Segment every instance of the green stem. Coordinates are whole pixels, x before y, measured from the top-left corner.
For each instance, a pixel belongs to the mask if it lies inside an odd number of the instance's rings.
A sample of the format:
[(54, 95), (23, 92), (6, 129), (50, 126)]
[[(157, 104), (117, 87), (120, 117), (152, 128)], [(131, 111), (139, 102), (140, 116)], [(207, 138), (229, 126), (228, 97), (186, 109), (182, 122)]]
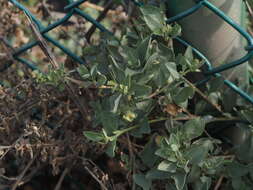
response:
[[(134, 125), (134, 126), (121, 130), (119, 130), (114, 132), (115, 136), (116, 137), (118, 138), (120, 136), (135, 129), (139, 128), (139, 125)], [(148, 121), (149, 124), (156, 123), (161, 121), (165, 121), (169, 119), (167, 118), (159, 118), (157, 119), (156, 119)]]
[[(113, 136), (117, 138), (126, 133), (139, 128), (139, 125), (135, 125), (133, 126), (125, 129), (119, 130), (114, 132), (115, 136)], [(209, 123), (217, 121), (233, 121), (241, 119), (239, 118), (216, 118), (214, 119), (213, 119), (207, 122), (206, 124)], [(169, 118), (162, 117), (162, 118), (155, 119), (151, 120), (148, 121), (149, 124), (151, 124), (159, 122), (168, 120)], [(192, 118), (182, 118), (179, 120), (189, 120)], [(174, 120), (178, 120), (176, 117), (175, 119), (171, 119)], [(111, 136), (110, 138), (112, 138)]]

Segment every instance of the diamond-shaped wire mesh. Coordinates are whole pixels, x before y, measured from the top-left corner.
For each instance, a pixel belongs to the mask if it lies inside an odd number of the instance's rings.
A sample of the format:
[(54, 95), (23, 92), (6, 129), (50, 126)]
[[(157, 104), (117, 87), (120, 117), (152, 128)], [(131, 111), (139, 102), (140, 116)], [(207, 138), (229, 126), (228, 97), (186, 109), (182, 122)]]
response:
[[(248, 61), (253, 57), (253, 38), (239, 25), (219, 9), (207, 0), (196, 0), (196, 5), (189, 9), (167, 20), (167, 23), (172, 23), (177, 21), (194, 13), (203, 7), (206, 7), (222, 19), (236, 30), (245, 38), (247, 42), (247, 46), (245, 48), (247, 54), (241, 58), (235, 61), (217, 67), (213, 67), (207, 58), (199, 51), (184, 40), (178, 37), (174, 38), (185, 46), (191, 46), (195, 54), (205, 61), (205, 63), (207, 66), (207, 71), (204, 72), (206, 79), (201, 82), (203, 83), (209, 81), (213, 77), (217, 77), (221, 76), (220, 72), (231, 69)], [(46, 27), (41, 24), (41, 23), (29, 10), (16, 0), (8, 0), (13, 4), (28, 15), (30, 16), (33, 21), (37, 26), (42, 36), (49, 42), (60, 49), (74, 60), (81, 64), (85, 64), (85, 61), (83, 60), (69, 49), (61, 44), (56, 40), (49, 36), (47, 33), (68, 21), (73, 15), (78, 15), (82, 17), (94, 25), (102, 32), (106, 32), (112, 35), (112, 33), (101, 24), (94, 19), (88, 14), (77, 7), (87, 0), (79, 0), (77, 1), (69, 0), (69, 4), (64, 8), (67, 12), (64, 17), (51, 24)], [(33, 64), (29, 61), (25, 59), (20, 57), (21, 54), (27, 51), (35, 46), (39, 44), (39, 42), (35, 40), (15, 50), (13, 57), (18, 61), (24, 64), (33, 70), (39, 69)], [(230, 88), (237, 93), (243, 98), (249, 102), (253, 104), (253, 97), (252, 97), (230, 81), (225, 79), (224, 78), (224, 83)], [(137, 6), (142, 6), (143, 3), (133, 0), (131, 1)], [(0, 72), (2, 72), (10, 66), (9, 64), (8, 67), (6, 67), (2, 70)]]

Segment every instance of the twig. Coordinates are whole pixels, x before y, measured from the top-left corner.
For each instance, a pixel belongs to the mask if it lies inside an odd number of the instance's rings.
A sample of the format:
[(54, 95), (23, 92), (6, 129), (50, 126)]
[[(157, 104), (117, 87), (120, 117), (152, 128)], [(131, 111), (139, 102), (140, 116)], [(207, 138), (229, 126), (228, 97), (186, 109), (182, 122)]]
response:
[(223, 114), (223, 112), (220, 107), (219, 105), (215, 104), (211, 101), (209, 99), (202, 91), (198, 89), (195, 85), (185, 78), (186, 77), (181, 76), (182, 79), (194, 90), (208, 103), (213, 106), (216, 110), (222, 114)]
[[(48, 57), (50, 62), (54, 69), (59, 69), (60, 66), (59, 65), (56, 61), (56, 60), (53, 54), (50, 50), (48, 46), (46, 41), (39, 31), (38, 27), (37, 26), (33, 21), (31, 17), (24, 12), (28, 20), (32, 30), (39, 42), (41, 48), (45, 55)], [(87, 119), (88, 117), (88, 112), (87, 108), (88, 108), (87, 104), (85, 102), (85, 105), (82, 105), (80, 100), (78, 96), (76, 95), (72, 86), (66, 82), (64, 81), (65, 86), (69, 94), (73, 101), (76, 105), (81, 113), (83, 117), (83, 119)]]
[(29, 162), (25, 168), (17, 178), (17, 180), (12, 187), (11, 190), (16, 190), (17, 187), (23, 184), (22, 181), (22, 180), (24, 176), (31, 166), (39, 154), (39, 152), (37, 152), (34, 156)]
[(61, 176), (60, 177), (60, 178), (57, 183), (57, 184), (54, 189), (55, 190), (60, 190), (62, 183), (65, 177), (69, 171), (70, 169), (69, 168), (65, 168)]
[[(214, 190), (219, 190), (220, 187), (223, 181), (223, 179), (226, 177), (223, 175), (221, 175), (216, 184), (214, 188)], [(230, 157), (228, 157), (232, 162), (235, 158), (235, 155), (228, 155)]]
[[(134, 175), (135, 171), (135, 159), (133, 151), (132, 144), (130, 140), (129, 133), (126, 133), (127, 140), (128, 144), (128, 148), (130, 153), (130, 163), (132, 168), (132, 172)], [(129, 183), (132, 183), (132, 189), (135, 189), (135, 183), (133, 183), (132, 181)]]
[(84, 166), (85, 170), (98, 182), (102, 189), (103, 190), (109, 190), (107, 188), (97, 177), (87, 166)]
[(10, 63), (5, 63), (5, 64), (2, 69), (1, 67), (0, 70), (4, 70), (12, 65), (15, 61), (13, 57), (13, 55), (15, 51), (13, 47), (11, 46), (10, 45), (6, 39), (7, 38), (5, 38), (2, 36), (0, 36), (0, 41), (2, 42), (3, 46), (4, 50), (5, 48), (6, 55), (7, 55), (9, 59), (8, 62)]
[(5, 52), (9, 55), (12, 55), (15, 51), (15, 49), (11, 46), (10, 45), (6, 39), (7, 38), (5, 38), (2, 36), (0, 36), (0, 38), (1, 42), (5, 45), (4, 46), (10, 50), (10, 53), (9, 51)]
[(17, 177), (10, 177), (3, 175), (0, 174), (0, 178), (3, 178), (5, 180), (12, 181), (16, 181), (17, 179)]
[(22, 181), (23, 181), (23, 185), (24, 184), (28, 182), (31, 181), (31, 180), (34, 176), (35, 175), (39, 172), (37, 171), (39, 171), (44, 167), (46, 166), (46, 163), (43, 164), (37, 167), (26, 176), (25, 175)]
[[(104, 185), (102, 181), (98, 179), (98, 178), (88, 167), (84, 165), (85, 170), (98, 182), (102, 189), (103, 190), (108, 190), (108, 188)], [(103, 176), (105, 175), (103, 171), (91, 160), (89, 160), (80, 156), (77, 156), (78, 158), (82, 160), (84, 164), (88, 164), (88, 163), (90, 164), (98, 170)]]
[[(94, 9), (98, 11), (102, 12), (106, 9), (105, 8), (95, 4), (91, 3), (87, 1), (88, 2), (84, 2), (81, 6), (81, 7)], [(109, 10), (108, 13), (109, 16), (117, 16), (118, 12), (117, 14), (117, 11), (113, 10)]]
[[(109, 0), (106, 5), (102, 12), (101, 13), (96, 20), (98, 22), (102, 21), (106, 16), (108, 12), (111, 8), (113, 5), (113, 0)], [(85, 37), (88, 43), (89, 41), (90, 43), (90, 39), (92, 35), (95, 31), (97, 27), (94, 25), (93, 24), (86, 34)]]
[(224, 178), (223, 174), (221, 177), (220, 175), (220, 177), (216, 184), (214, 188), (214, 190), (219, 190), (220, 187)]
[(253, 18), (253, 11), (247, 0), (244, 0), (246, 5), (246, 7), (251, 18), (252, 21)]
[(24, 138), (24, 134), (22, 134), (12, 145), (8, 146), (1, 146), (0, 149), (1, 151), (1, 147), (2, 148), (7, 150), (4, 152), (5, 153), (1, 155), (0, 160), (2, 160), (9, 151), (14, 147), (15, 147), (16, 144), (23, 138)]

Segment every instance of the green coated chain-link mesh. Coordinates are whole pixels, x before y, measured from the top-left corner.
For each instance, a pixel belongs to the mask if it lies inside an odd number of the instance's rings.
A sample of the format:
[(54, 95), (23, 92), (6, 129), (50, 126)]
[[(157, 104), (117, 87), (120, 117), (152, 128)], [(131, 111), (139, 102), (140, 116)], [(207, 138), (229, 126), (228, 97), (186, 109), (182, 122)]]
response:
[[(196, 5), (186, 11), (179, 14), (174, 17), (167, 20), (167, 23), (171, 23), (179, 20), (192, 14), (197, 11), (202, 7), (206, 7), (222, 19), (236, 30), (245, 38), (247, 42), (247, 46), (245, 48), (247, 54), (238, 60), (219, 66), (214, 68), (205, 56), (199, 51), (193, 47), (192, 48), (195, 53), (196, 54), (205, 61), (208, 69), (205, 73), (206, 78), (202, 83), (209, 81), (212, 77), (216, 77), (220, 76), (220, 72), (231, 69), (248, 61), (252, 58), (253, 54), (253, 38), (240, 26), (229, 17), (207, 0), (195, 0)], [(68, 21), (73, 15), (78, 15), (82, 17), (94, 25), (102, 32), (112, 33), (101, 24), (94, 19), (88, 14), (77, 7), (86, 0), (79, 0), (77, 1), (69, 0), (69, 4), (63, 9), (67, 12), (64, 17), (51, 24), (46, 27), (42, 25), (40, 21), (24, 6), (16, 0), (8, 0), (13, 4), (21, 10), (25, 12), (33, 21), (36, 25), (41, 35), (49, 42), (60, 49), (74, 60), (81, 64), (85, 64), (85, 61), (83, 60), (69, 49), (64, 46), (54, 39), (47, 34), (48, 32), (61, 25)], [(18, 61), (22, 63), (27, 66), (33, 70), (39, 69), (34, 64), (29, 61), (25, 59), (20, 57), (21, 54), (27, 51), (37, 45), (39, 45), (39, 41), (35, 40), (15, 50), (13, 57)], [(224, 79), (224, 83), (233, 90), (246, 100), (253, 104), (253, 98), (248, 94), (239, 88), (229, 80)], [(186, 46), (192, 46), (182, 39), (176, 36), (176, 40)], [(144, 5), (140, 2), (132, 0), (136, 6), (141, 6)], [(2, 72), (7, 69), (10, 65), (8, 65), (4, 68), (0, 72)]]

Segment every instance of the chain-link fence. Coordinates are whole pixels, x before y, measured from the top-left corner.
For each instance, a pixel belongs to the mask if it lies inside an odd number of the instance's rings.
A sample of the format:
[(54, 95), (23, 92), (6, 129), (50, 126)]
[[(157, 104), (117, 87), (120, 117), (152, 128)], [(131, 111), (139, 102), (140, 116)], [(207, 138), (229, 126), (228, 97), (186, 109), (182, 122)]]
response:
[[(253, 38), (239, 25), (229, 17), (223, 12), (207, 0), (195, 0), (196, 5), (185, 11), (167, 20), (168, 24), (175, 22), (188, 16), (194, 13), (203, 7), (207, 8), (218, 16), (240, 33), (247, 41), (247, 45), (244, 49), (248, 52), (243, 57), (230, 63), (227, 63), (217, 67), (213, 67), (210, 61), (197, 49), (193, 47), (192, 48), (195, 54), (205, 61), (207, 69), (204, 73), (206, 79), (197, 84), (202, 84), (209, 81), (213, 77), (217, 77), (221, 76), (221, 72), (225, 71), (238, 66), (248, 61), (252, 58), (253, 54)], [(88, 14), (78, 8), (79, 5), (85, 2), (85, 0), (81, 0), (77, 1), (69, 0), (69, 4), (64, 8), (66, 12), (64, 17), (49, 25), (45, 27), (28, 9), (16, 0), (8, 0), (13, 4), (28, 15), (35, 24), (39, 31), (41, 36), (46, 40), (63, 51), (66, 54), (72, 58), (72, 59), (81, 64), (85, 64), (84, 60), (74, 53), (68, 48), (59, 43), (58, 39), (54, 39), (47, 33), (68, 21), (73, 15), (78, 15), (82, 17), (91, 23), (102, 32), (105, 32), (109, 34), (114, 35), (100, 23), (93, 18)], [(13, 57), (18, 61), (22, 63), (33, 70), (38, 69), (37, 66), (28, 60), (20, 57), (21, 54), (36, 46), (40, 44), (40, 40), (35, 40), (28, 43), (21, 47), (17, 48), (13, 54)], [(253, 104), (253, 97), (252, 97), (229, 80), (224, 79), (224, 83), (230, 88), (237, 93), (242, 97), (249, 102)], [(179, 37), (174, 38), (185, 46), (192, 46), (180, 37)], [(144, 5), (140, 2), (132, 0), (133, 3), (137, 6), (141, 6)], [(6, 71), (5, 70), (12, 65), (10, 64), (4, 67), (0, 72)]]

